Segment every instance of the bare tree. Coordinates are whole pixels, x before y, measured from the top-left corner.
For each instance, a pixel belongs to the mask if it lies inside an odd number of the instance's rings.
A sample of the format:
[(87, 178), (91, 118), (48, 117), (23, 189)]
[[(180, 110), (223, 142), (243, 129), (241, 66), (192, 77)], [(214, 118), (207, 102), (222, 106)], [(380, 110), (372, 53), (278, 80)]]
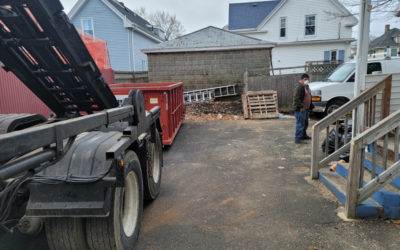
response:
[(149, 21), (152, 25), (160, 27), (165, 33), (165, 39), (168, 40), (174, 39), (182, 35), (183, 32), (185, 31), (183, 26), (179, 20), (177, 20), (176, 15), (172, 15), (166, 12), (162, 11), (157, 11), (153, 13), (148, 14), (145, 8), (143, 7), (139, 7), (141, 8), (135, 10), (136, 13)]
[(140, 8), (134, 10), (134, 12), (143, 18), (147, 19), (147, 13), (145, 8), (144, 7), (140, 7)]
[[(400, 15), (400, 1), (398, 0), (373, 0), (371, 1), (372, 9), (371, 7), (372, 18), (381, 19), (390, 19), (392, 18)], [(340, 1), (345, 7), (351, 11), (351, 15), (358, 15), (360, 0), (340, 0)], [(342, 14), (326, 11), (327, 14), (333, 17), (340, 18), (347, 17), (348, 15), (347, 16)]]

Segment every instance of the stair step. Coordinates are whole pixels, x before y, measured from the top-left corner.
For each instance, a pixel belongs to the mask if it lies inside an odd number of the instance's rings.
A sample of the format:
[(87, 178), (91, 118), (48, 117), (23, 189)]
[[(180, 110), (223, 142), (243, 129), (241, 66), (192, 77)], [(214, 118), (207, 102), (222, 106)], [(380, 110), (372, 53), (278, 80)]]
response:
[[(384, 190), (400, 195), (400, 178), (399, 176), (396, 180), (391, 183), (393, 185), (389, 185), (385, 186)], [(364, 171), (364, 182), (366, 183), (372, 180), (371, 170), (372, 168), (372, 163), (368, 160), (366, 159), (364, 163), (365, 170)], [(338, 163), (337, 166), (336, 172), (344, 178), (347, 179), (348, 175), (349, 163)], [(376, 166), (376, 173), (379, 174), (383, 171), (380, 167)], [(396, 182), (396, 183), (393, 182), (397, 181)]]
[[(319, 176), (321, 180), (331, 191), (338, 199), (344, 206), (346, 202), (346, 189), (347, 181), (342, 176), (337, 173), (326, 171), (320, 171)], [(384, 212), (382, 206), (370, 198), (358, 205), (356, 211), (356, 216), (359, 218), (377, 218), (382, 216)]]
[[(384, 187), (386, 188), (380, 190), (374, 194), (367, 200), (371, 206), (371, 202), (379, 204), (383, 209), (379, 215), (386, 218), (399, 219), (400, 217), (400, 190), (394, 186), (388, 185)], [(320, 177), (327, 179), (322, 181), (327, 185), (331, 191), (333, 187), (329, 187), (325, 180), (329, 180), (329, 185), (335, 185), (336, 190), (338, 190), (339, 194), (334, 193), (337, 191), (332, 191), (344, 205), (345, 203), (345, 197), (346, 185), (348, 174), (349, 163), (338, 163), (337, 166), (336, 172), (321, 172)], [(367, 168), (364, 172), (364, 185), (371, 180), (371, 174)], [(333, 180), (332, 178), (337, 178)]]

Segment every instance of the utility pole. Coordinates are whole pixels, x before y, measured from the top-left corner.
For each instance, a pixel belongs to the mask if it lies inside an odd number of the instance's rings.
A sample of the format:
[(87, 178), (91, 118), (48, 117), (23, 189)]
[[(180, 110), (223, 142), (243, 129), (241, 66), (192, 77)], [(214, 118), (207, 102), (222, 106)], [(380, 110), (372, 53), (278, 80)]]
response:
[[(371, 0), (360, 0), (360, 16), (358, 32), (357, 48), (356, 63), (356, 69), (354, 91), (354, 98), (360, 95), (361, 91), (365, 89), (365, 77), (367, 73), (367, 66), (368, 54), (369, 42), (370, 22), (371, 8), (372, 10)], [(353, 126), (353, 139), (360, 131), (360, 125), (362, 125), (363, 117), (364, 113), (363, 110), (363, 106), (359, 106), (357, 114), (357, 128)], [(353, 112), (353, 121), (355, 121), (355, 115)]]

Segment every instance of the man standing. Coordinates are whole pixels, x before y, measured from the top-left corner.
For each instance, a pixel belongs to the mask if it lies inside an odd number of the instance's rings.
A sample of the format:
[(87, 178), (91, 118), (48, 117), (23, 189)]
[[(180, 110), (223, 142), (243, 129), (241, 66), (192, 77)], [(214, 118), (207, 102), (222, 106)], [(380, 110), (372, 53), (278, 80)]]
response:
[(300, 81), (296, 86), (294, 93), (293, 105), (295, 110), (296, 125), (295, 138), (295, 144), (303, 144), (307, 143), (303, 140), (307, 140), (311, 139), (306, 132), (308, 125), (309, 111), (313, 109), (314, 105), (313, 107), (311, 96), (311, 92), (308, 85), (309, 81), (309, 77), (307, 74), (303, 74)]

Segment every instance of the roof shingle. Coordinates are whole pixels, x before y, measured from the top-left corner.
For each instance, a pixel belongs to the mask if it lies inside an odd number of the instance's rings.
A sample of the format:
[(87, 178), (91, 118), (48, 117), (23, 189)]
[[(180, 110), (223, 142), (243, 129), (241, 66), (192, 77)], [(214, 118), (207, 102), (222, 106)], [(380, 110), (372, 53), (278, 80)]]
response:
[(154, 35), (158, 35), (154, 32), (153, 27), (150, 23), (128, 8), (119, 2), (115, 0), (107, 0), (110, 4), (114, 6), (122, 15), (126, 16), (127, 19), (133, 23), (134, 23), (139, 26), (144, 30)]
[(394, 28), (386, 32), (381, 36), (371, 41), (369, 48), (371, 49), (384, 48), (396, 46), (399, 46), (399, 43), (396, 43), (395, 38), (396, 37), (400, 36), (400, 29)]
[(211, 26), (205, 28), (186, 35), (166, 42), (161, 43), (151, 48), (143, 50), (146, 53), (150, 53), (156, 51), (160, 52), (165, 51), (175, 50), (184, 51), (189, 51), (198, 49), (207, 50), (207, 48), (212, 48), (215, 50), (226, 48), (235, 48), (255, 47), (259, 46), (266, 47), (273, 47), (274, 43), (269, 42), (254, 38), (249, 37), (224, 30)]

